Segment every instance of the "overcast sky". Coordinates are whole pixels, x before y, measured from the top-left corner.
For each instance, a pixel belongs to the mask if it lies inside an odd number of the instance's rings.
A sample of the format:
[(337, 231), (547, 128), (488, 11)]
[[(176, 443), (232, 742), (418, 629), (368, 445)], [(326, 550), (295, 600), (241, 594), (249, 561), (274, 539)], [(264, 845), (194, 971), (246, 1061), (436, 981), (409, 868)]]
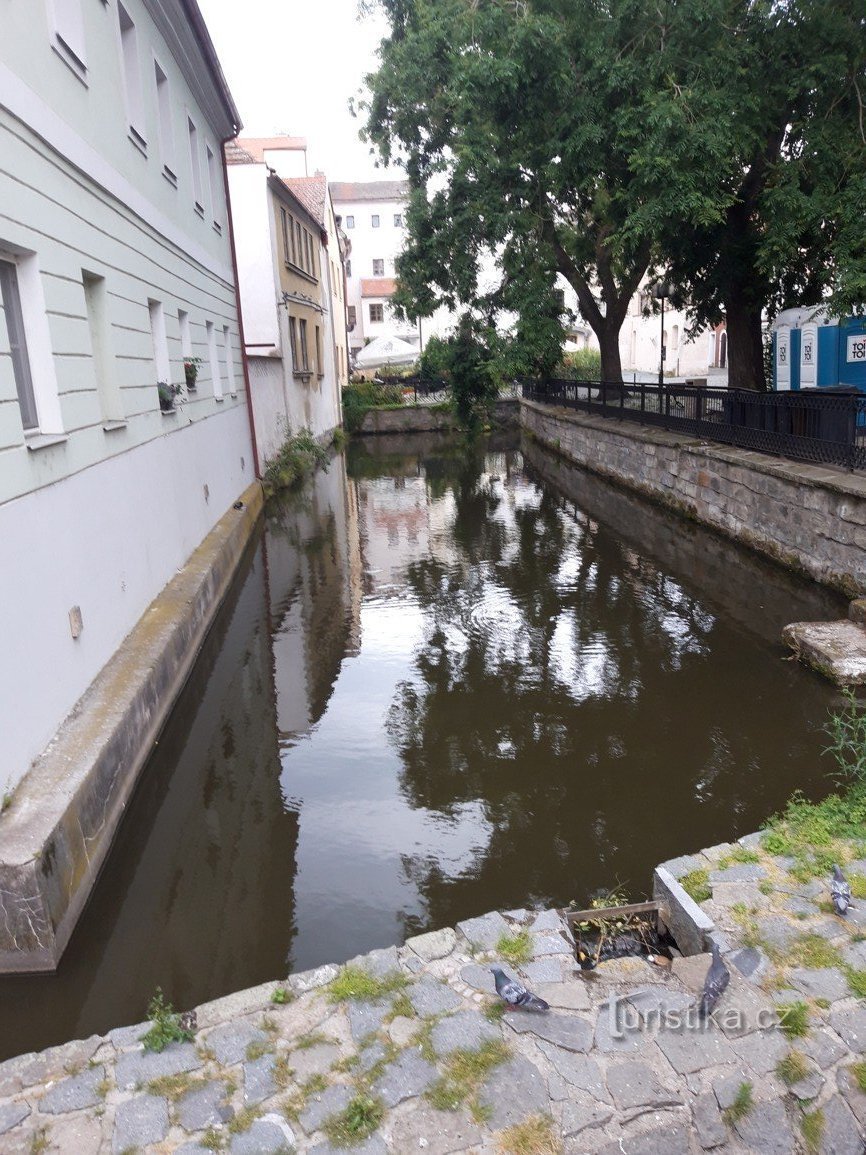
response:
[(367, 145), (358, 140), (359, 122), (348, 113), (348, 98), (358, 95), (364, 75), (377, 67), (376, 47), (386, 31), (381, 16), (359, 18), (355, 0), (198, 0), (242, 120), (244, 135), (261, 136), (283, 133), (307, 137), (309, 173), (321, 168), (331, 180), (381, 179), (404, 174), (375, 167)]

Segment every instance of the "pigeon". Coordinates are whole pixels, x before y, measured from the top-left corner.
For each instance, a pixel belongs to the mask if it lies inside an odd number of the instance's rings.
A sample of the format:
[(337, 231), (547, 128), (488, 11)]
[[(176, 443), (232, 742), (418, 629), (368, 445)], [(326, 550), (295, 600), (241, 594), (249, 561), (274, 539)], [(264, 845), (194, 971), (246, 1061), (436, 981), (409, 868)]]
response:
[(514, 979), (508, 977), (500, 967), (491, 967), (495, 980), (495, 985), (497, 993), (509, 1007), (541, 1012), (549, 1010), (549, 1004), (534, 994)]
[(851, 899), (851, 888), (839, 866), (834, 864), (832, 868), (832, 876), (830, 882), (830, 892), (833, 905), (837, 914), (844, 917), (849, 908), (853, 906)]
[(711, 945), (712, 962), (707, 973), (699, 1005), (699, 1017), (703, 1019), (711, 1015), (717, 1003), (729, 984), (730, 978), (730, 972), (721, 958), (718, 946), (714, 941)]

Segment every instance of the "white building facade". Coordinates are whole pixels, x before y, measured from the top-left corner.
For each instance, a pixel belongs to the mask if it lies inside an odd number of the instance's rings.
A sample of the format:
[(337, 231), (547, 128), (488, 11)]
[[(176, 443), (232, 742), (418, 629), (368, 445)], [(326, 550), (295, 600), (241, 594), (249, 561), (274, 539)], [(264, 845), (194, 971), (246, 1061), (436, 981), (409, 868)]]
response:
[[(226, 147), (233, 216), (242, 314), (256, 434), (263, 461), (275, 457), (289, 430), (309, 429), (318, 439), (327, 438), (342, 421), (340, 386), (348, 380), (345, 296), (341, 248), (324, 176), (279, 177), (264, 156), (266, 151), (278, 161), (278, 149), (262, 150), (257, 142), (241, 138)], [(286, 149), (287, 156), (296, 160), (302, 150)]]
[[(11, 791), (153, 600), (255, 477), (255, 454), (247, 410), (221, 145), (238, 132), (239, 120), (195, 0), (12, 0), (4, 6), (0, 56), (0, 533), (5, 561), (0, 570), (0, 692), (5, 722), (0, 740), (0, 795)], [(193, 388), (186, 391), (185, 363), (198, 368)]]

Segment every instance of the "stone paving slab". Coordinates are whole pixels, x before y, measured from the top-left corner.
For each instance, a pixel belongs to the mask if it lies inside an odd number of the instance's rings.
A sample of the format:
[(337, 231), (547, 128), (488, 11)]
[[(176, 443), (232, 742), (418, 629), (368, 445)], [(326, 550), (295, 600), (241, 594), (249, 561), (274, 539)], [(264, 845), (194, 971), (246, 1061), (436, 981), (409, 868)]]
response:
[[(331, 1125), (357, 1100), (372, 1100), (383, 1115), (373, 1134), (351, 1149), (357, 1155), (500, 1155), (502, 1129), (539, 1115), (550, 1118), (561, 1155), (676, 1155), (718, 1151), (730, 1155), (808, 1155), (801, 1127), (804, 1112), (821, 1111), (824, 1125), (823, 1153), (866, 1153), (866, 1097), (851, 1067), (866, 1053), (866, 1005), (850, 993), (846, 969), (861, 959), (858, 925), (825, 914), (821, 884), (799, 883), (753, 840), (748, 847), (761, 863), (730, 863), (730, 844), (695, 856), (719, 873), (716, 887), (754, 896), (757, 865), (762, 871), (761, 905), (707, 902), (693, 931), (704, 945), (710, 933), (724, 938), (733, 979), (711, 1020), (699, 1023), (695, 1006), (710, 962), (707, 953), (675, 960), (669, 971), (639, 958), (612, 960), (587, 973), (576, 968), (558, 911), (494, 913), (353, 961), (381, 979), (402, 972), (405, 989), (383, 989), (379, 1000), (332, 1002), (328, 987), (340, 968), (325, 968), (279, 981), (296, 995), (285, 1005), (271, 1002), (275, 982), (199, 1008), (196, 1040), (148, 1053), (140, 1042), (147, 1023), (0, 1064), (0, 1152), (27, 1155), (40, 1144), (76, 1155), (135, 1148), (143, 1154), (219, 1149), (242, 1153), (281, 1151), (336, 1155)], [(498, 1012), (490, 971), (500, 936), (526, 924), (533, 944), (533, 961), (510, 969), (552, 1005), (549, 1013)], [(821, 937), (837, 951), (838, 965), (818, 967), (784, 963), (805, 936)], [(800, 999), (808, 1009), (808, 1035), (790, 1040), (778, 1026), (775, 1005)], [(481, 1053), (489, 1064), (478, 1081), (459, 1087), (452, 1082), (467, 1054)], [(805, 1058), (805, 1074), (790, 1088), (778, 1077), (777, 1066), (794, 1049)], [(752, 1105), (740, 1119), (726, 1115), (745, 1081), (752, 1087)], [(456, 1111), (437, 1110), (428, 1096), (444, 1087), (455, 1093)], [(721, 928), (705, 915), (709, 909), (727, 920)], [(762, 921), (772, 941), (761, 938)]]

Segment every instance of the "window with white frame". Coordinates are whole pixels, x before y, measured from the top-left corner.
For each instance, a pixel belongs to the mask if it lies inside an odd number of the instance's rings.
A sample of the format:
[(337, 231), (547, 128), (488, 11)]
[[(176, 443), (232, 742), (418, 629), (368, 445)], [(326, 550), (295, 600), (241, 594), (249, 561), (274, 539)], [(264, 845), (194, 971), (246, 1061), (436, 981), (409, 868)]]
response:
[(190, 163), (194, 200), (196, 212), (203, 216), (204, 212), (201, 170), (197, 128), (191, 118), (187, 117), (188, 138)]
[(348, 314), (347, 323), (349, 328), (353, 329), (356, 324), (356, 306), (348, 306), (347, 313)]
[(218, 170), (215, 153), (206, 142), (206, 160), (210, 198), (212, 222), (214, 229), (221, 233), (220, 213), (218, 212), (220, 205), (219, 189), (220, 189)]
[(122, 60), (129, 126), (134, 140), (139, 146), (146, 147), (145, 123), (141, 76), (136, 29), (135, 25), (122, 3), (118, 2), (118, 15), (120, 31)]
[(206, 321), (206, 330), (210, 368), (214, 398), (222, 401), (224, 393), (222, 377), (219, 362), (216, 329), (213, 321)]
[(122, 421), (125, 417), (110, 336), (110, 322), (106, 279), (101, 275), (82, 269), (82, 280), (91, 346), (94, 373), (102, 418), (110, 422)]
[(403, 218), (402, 214), (394, 214), (394, 227), (403, 227)]
[(154, 59), (154, 71), (157, 101), (159, 144), (164, 173), (175, 186), (177, 182), (171, 98), (168, 77), (158, 62)]
[(68, 64), (80, 79), (84, 80), (87, 74), (85, 34), (81, 0), (49, 0), (49, 14), (52, 20), (54, 36), (54, 46), (63, 60)]
[(355, 226), (355, 219), (353, 215), (346, 215), (346, 229), (353, 229)]
[(377, 214), (373, 214), (371, 217), (371, 228), (380, 228), (380, 216)]
[(39, 422), (28, 351), (16, 264), (12, 261), (0, 257), (0, 305), (2, 312), (0, 319), (0, 366), (7, 357), (11, 360), (12, 374), (15, 384), (24, 432), (38, 430)]
[(225, 370), (225, 377), (231, 396), (234, 397), (237, 395), (237, 388), (234, 371), (234, 364), (231, 345), (231, 337), (229, 325), (223, 325), (223, 347)]
[(154, 299), (148, 299), (148, 307), (152, 339), (156, 383), (171, 386), (171, 372), (163, 303)]
[(369, 306), (369, 318), (372, 323), (381, 323), (384, 319), (384, 308), (382, 303), (371, 303)]
[(305, 319), (299, 319), (299, 338), (301, 362), (301, 369), (305, 372), (309, 372), (309, 350), (308, 345), (307, 322)]
[(346, 275), (347, 279), (352, 277), (352, 263), (350, 259), (347, 259), (345, 263)]
[(316, 367), (318, 376), (324, 376), (324, 366), (322, 352), (321, 331), (320, 326), (315, 325), (315, 341)]
[(384, 276), (384, 259), (373, 259), (372, 263), (373, 277), (379, 277)]

